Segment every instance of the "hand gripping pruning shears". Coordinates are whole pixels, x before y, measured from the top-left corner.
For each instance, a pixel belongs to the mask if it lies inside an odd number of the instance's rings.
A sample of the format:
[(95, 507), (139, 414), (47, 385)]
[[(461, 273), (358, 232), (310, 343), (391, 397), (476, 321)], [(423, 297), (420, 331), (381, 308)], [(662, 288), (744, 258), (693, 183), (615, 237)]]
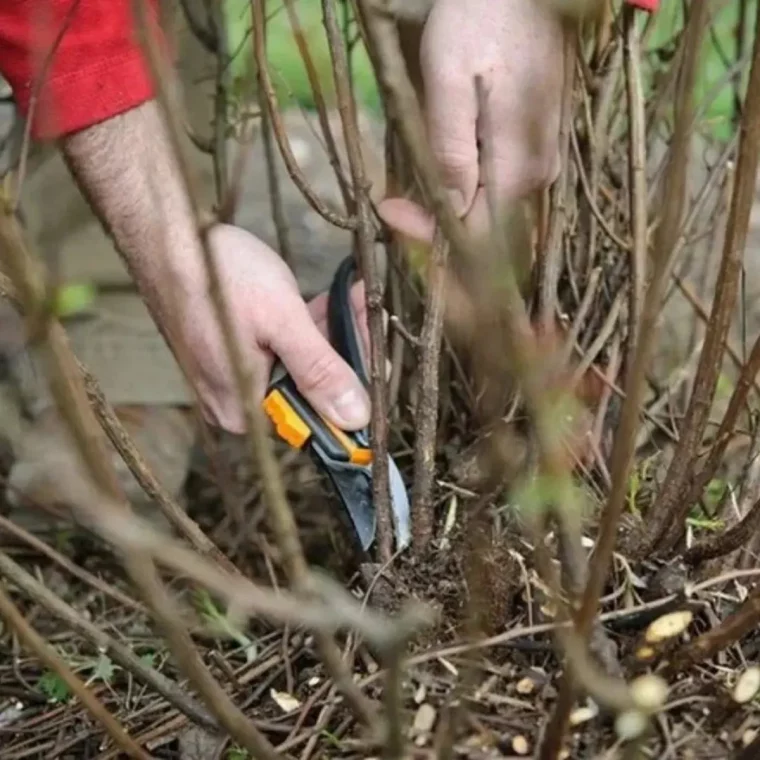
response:
[[(295, 448), (308, 450), (319, 467), (329, 478), (350, 518), (363, 549), (367, 551), (375, 539), (377, 520), (372, 484), (372, 454), (368, 428), (355, 432), (340, 430), (321, 416), (301, 393), (282, 363), (277, 361), (273, 369), (263, 408), (272, 421), (279, 436)], [(337, 352), (351, 367), (365, 386), (369, 387), (368, 373), (360, 336), (351, 308), (350, 291), (355, 271), (355, 257), (349, 256), (338, 267), (329, 291), (327, 315), (329, 340)], [(410, 540), (410, 508), (407, 491), (398, 468), (389, 455), (389, 470), (391, 505), (397, 549), (406, 547)]]

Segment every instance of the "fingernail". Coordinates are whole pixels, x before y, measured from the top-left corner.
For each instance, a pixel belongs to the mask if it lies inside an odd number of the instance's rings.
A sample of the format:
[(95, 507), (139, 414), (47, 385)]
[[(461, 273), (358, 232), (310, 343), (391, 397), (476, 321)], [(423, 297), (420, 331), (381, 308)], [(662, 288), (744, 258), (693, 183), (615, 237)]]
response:
[(458, 216), (462, 215), (465, 209), (465, 203), (463, 194), (458, 190), (453, 189), (448, 191), (449, 200), (452, 206), (454, 211)]
[(369, 399), (365, 393), (352, 389), (343, 393), (334, 399), (332, 403), (333, 414), (343, 427), (350, 429), (358, 429), (364, 427), (369, 423), (370, 411)]

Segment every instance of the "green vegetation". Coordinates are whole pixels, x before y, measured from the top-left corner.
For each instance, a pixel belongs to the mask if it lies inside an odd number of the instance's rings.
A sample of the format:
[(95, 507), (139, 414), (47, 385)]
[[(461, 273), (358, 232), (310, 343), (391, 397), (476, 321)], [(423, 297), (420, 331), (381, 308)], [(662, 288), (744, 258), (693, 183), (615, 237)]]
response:
[[(306, 71), (294, 40), (290, 21), (282, 0), (271, 0), (267, 3), (268, 25), (267, 50), (271, 74), (281, 105), (292, 104), (312, 109), (314, 102)], [(329, 52), (322, 20), (321, 0), (294, 0), (300, 21), (327, 103), (333, 99), (334, 90)], [(250, 0), (225, 0), (228, 30), (228, 48), (233, 58), (232, 75), (238, 85), (252, 82), (252, 44), (250, 38)], [(376, 81), (364, 46), (359, 42), (352, 45), (351, 60), (352, 72), (359, 103), (369, 109), (378, 111), (381, 106)], [(357, 39), (357, 28), (351, 16), (348, 26), (349, 40)]]
[[(726, 139), (731, 133), (731, 122), (734, 115), (734, 83), (727, 75), (737, 56), (736, 31), (738, 20), (739, 2), (716, 3), (714, 34), (709, 34), (704, 43), (703, 68), (697, 84), (697, 103), (707, 97), (713, 100), (705, 115), (717, 138)], [(282, 0), (271, 0), (268, 4), (268, 53), (273, 81), (282, 105), (290, 104), (308, 108), (313, 107), (313, 98), (304, 66), (293, 39), (290, 22)], [(235, 55), (232, 66), (233, 77), (239, 85), (251, 82), (250, 0), (225, 0), (229, 35), (229, 51)], [(322, 19), (321, 0), (294, 0), (299, 16), (326, 97), (329, 103), (333, 93), (331, 66)], [(670, 42), (682, 27), (683, 13), (682, 3), (665, 1), (652, 20), (652, 27), (647, 37), (645, 51), (654, 63), (654, 50), (673, 48)], [(360, 42), (353, 46), (352, 67), (358, 100), (368, 109), (377, 111), (381, 108), (378, 88), (365, 50)], [(749, 51), (754, 30), (752, 23), (756, 0), (749, 0), (748, 27), (745, 31), (745, 51)], [(356, 26), (350, 18), (349, 38), (357, 39)], [(748, 66), (743, 68), (742, 84), (746, 84)], [(658, 69), (668, 69), (669, 62), (664, 60)], [(646, 19), (642, 13), (642, 25)]]
[[(721, 139), (728, 139), (733, 132), (732, 123), (734, 116), (736, 83), (729, 73), (737, 58), (737, 31), (740, 3), (733, 1), (714, 4), (714, 23), (711, 31), (706, 35), (703, 45), (702, 69), (696, 85), (696, 104), (709, 97), (712, 101), (705, 114), (706, 124), (711, 126), (714, 135)], [(683, 3), (665, 0), (652, 22), (652, 27), (646, 41), (645, 52), (652, 54), (649, 63), (655, 63), (653, 51), (658, 49), (673, 50), (674, 44), (670, 43), (683, 26)], [(747, 12), (747, 27), (744, 31), (744, 54), (750, 53), (754, 30), (754, 20), (757, 0), (749, 0)], [(749, 67), (745, 65), (741, 72), (742, 94), (746, 85)], [(670, 67), (669, 61), (664, 61), (656, 68), (665, 70)]]

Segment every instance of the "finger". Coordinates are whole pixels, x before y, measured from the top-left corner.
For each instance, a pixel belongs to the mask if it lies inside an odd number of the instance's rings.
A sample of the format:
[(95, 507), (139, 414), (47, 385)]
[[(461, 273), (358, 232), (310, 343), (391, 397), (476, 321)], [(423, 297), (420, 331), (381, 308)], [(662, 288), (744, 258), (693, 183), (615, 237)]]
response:
[(288, 314), (287, 323), (274, 330), (269, 342), (271, 350), (277, 354), (290, 373), (298, 388), (315, 408), (337, 426), (347, 430), (357, 430), (369, 424), (370, 410), (369, 398), (359, 378), (333, 348), (313, 320), (310, 311), (300, 298), (287, 309), (283, 303), (283, 312)]
[(522, 88), (497, 82), (486, 92), (483, 112), (480, 117), (484, 155), (489, 160), (486, 175), (497, 200), (502, 203), (510, 203), (550, 184), (557, 178), (560, 168), (559, 142), (561, 90), (561, 70), (551, 81), (543, 82), (543, 87), (536, 87), (536, 92), (529, 92)]
[(478, 109), (474, 82), (466, 66), (466, 61), (459, 60), (451, 52), (461, 48), (451, 27), (446, 20), (433, 14), (426, 25), (423, 35), (420, 54), (421, 69), (425, 90), (425, 113), (429, 140), (440, 167), (443, 182), (450, 192), (450, 199), (456, 213), (463, 217), (472, 203), (479, 181), (477, 126)]
[(428, 245), (432, 244), (436, 224), (434, 215), (430, 213), (417, 204), (409, 200), (401, 198), (390, 198), (379, 202), (378, 207), (378, 214), (384, 222), (396, 232), (412, 240)]
[[(360, 280), (352, 286), (350, 293), (350, 302), (354, 320), (359, 334), (363, 356), (368, 366), (367, 358), (370, 354), (370, 339), (364, 282)], [(327, 313), (328, 293), (321, 293), (309, 302), (308, 307), (313, 319), (321, 333), (327, 337), (328, 333)], [(386, 310), (383, 310), (383, 334), (387, 335), (389, 316)]]

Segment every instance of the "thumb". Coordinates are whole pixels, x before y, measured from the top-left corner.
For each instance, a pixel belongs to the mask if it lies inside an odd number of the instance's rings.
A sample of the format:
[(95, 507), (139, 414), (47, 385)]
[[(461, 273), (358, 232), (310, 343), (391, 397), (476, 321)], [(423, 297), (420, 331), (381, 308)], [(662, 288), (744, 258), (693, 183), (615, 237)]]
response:
[(338, 427), (347, 430), (359, 430), (370, 423), (370, 404), (368, 395), (362, 383), (350, 367), (333, 348), (320, 331), (311, 316), (304, 302), (297, 306), (288, 315), (287, 329), (278, 330), (270, 341), (270, 348), (281, 360), (291, 375), (297, 387), (317, 411)]

